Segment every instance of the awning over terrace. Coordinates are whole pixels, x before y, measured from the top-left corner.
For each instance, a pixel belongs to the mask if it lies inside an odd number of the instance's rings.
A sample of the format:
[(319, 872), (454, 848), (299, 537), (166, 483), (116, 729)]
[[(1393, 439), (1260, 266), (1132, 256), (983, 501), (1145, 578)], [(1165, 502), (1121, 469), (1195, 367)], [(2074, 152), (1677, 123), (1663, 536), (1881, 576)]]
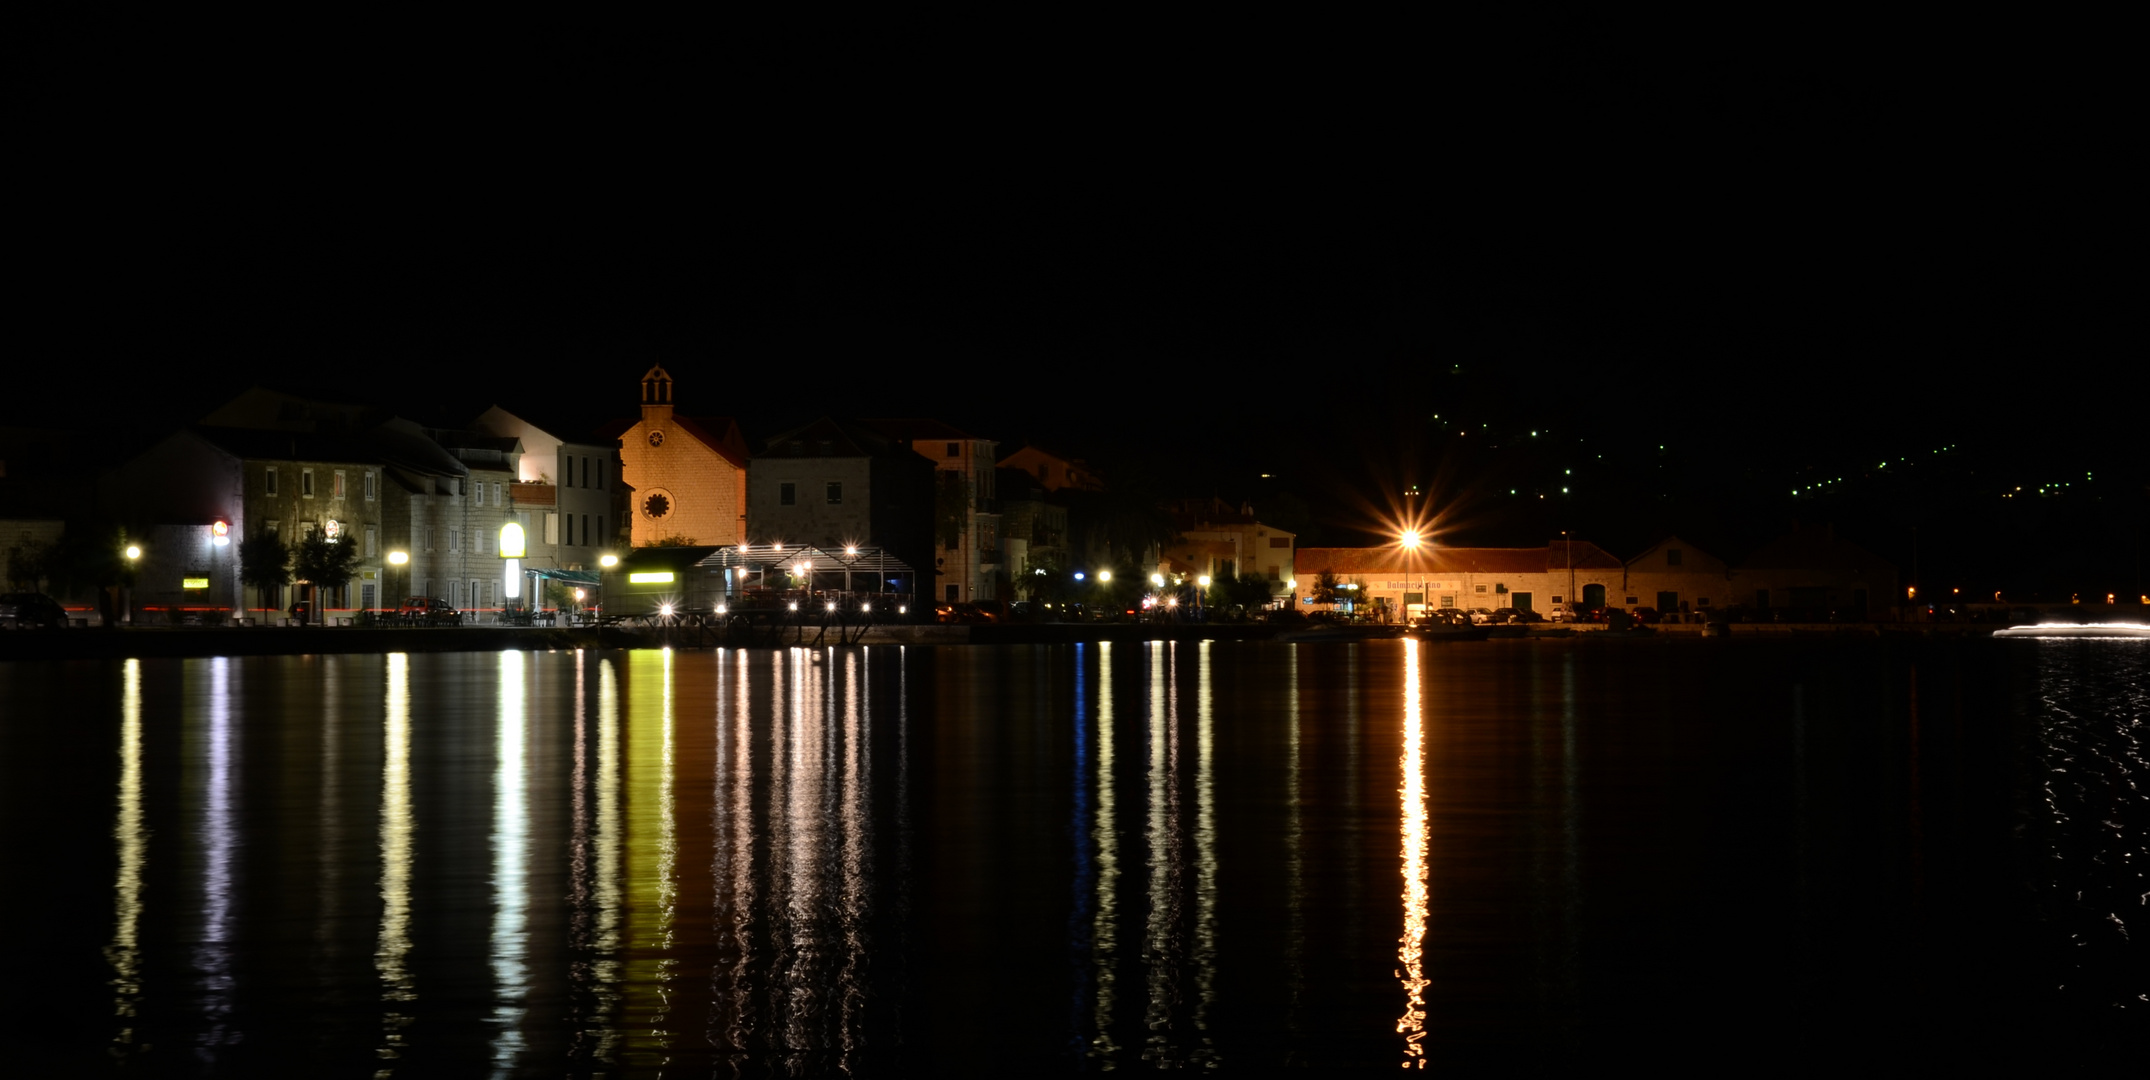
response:
[(700, 568), (712, 571), (732, 570), (753, 574), (774, 574), (807, 577), (844, 574), (847, 590), (858, 584), (875, 583), (864, 591), (884, 591), (891, 580), (915, 581), (914, 569), (882, 548), (865, 546), (828, 549), (809, 546), (765, 544), (720, 547), (696, 564)]
[(558, 581), (566, 584), (594, 587), (600, 585), (600, 577), (596, 571), (543, 568), (525, 566), (523, 571), (537, 578)]

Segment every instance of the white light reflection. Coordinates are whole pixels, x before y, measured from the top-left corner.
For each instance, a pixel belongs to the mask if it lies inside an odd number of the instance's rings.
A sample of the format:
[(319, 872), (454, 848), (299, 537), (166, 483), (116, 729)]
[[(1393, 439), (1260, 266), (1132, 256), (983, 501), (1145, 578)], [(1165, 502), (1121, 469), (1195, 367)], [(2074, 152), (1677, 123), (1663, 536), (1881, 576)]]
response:
[(1401, 843), (1404, 925), (1398, 953), (1401, 968), (1398, 974), (1406, 997), (1406, 1009), (1397, 1022), (1396, 1031), (1404, 1036), (1404, 1068), (1425, 1068), (1425, 1018), (1423, 949), (1428, 910), (1428, 808), (1424, 774), (1424, 736), (1420, 696), (1419, 642), (1415, 639), (1404, 639), (1404, 749), (1401, 759)]
[(596, 918), (591, 953), (592, 979), (595, 999), (593, 1014), (605, 1020), (592, 1051), (597, 1061), (612, 1063), (619, 1034), (617, 1019), (622, 997), (619, 986), (623, 973), (619, 957), (624, 891), (622, 876), (625, 853), (622, 778), (622, 750), (618, 673), (614, 661), (608, 657), (599, 664), (596, 807), (596, 835), (593, 880)]
[(717, 791), (712, 801), (717, 837), (713, 875), (718, 891), (711, 909), (729, 926), (729, 942), (722, 948), (729, 961), (720, 960), (712, 969), (712, 1001), (725, 1004), (721, 1021), (713, 1021), (711, 1043), (723, 1054), (745, 1054), (751, 1025), (751, 975), (756, 889), (753, 863), (755, 834), (752, 810), (754, 784), (751, 709), (755, 695), (751, 692), (749, 652), (733, 649), (733, 677), (719, 680), (719, 694), (729, 692), (731, 707), (728, 743), (723, 728), (723, 698), (719, 700), (720, 729), (716, 744)]
[(1301, 727), (1298, 670), (1300, 649), (1286, 649), (1287, 665), (1288, 750), (1286, 784), (1288, 818), (1285, 838), (1287, 877), (1287, 920), (1286, 960), (1290, 1006), (1286, 1029), (1295, 1034), (1300, 1030), (1302, 1001), (1305, 985), (1305, 944), (1306, 940), (1303, 801), (1301, 789)]
[(238, 762), (229, 689), (230, 659), (220, 657), (207, 660), (210, 681), (208, 710), (207, 787), (201, 837), (204, 856), (203, 889), (203, 923), (194, 962), (202, 983), (202, 1011), (207, 1025), (198, 1040), (197, 1057), (207, 1064), (216, 1061), (215, 1047), (240, 1042), (241, 1034), (228, 1030), (236, 987), (229, 954), (235, 889), (236, 813), (233, 803)]
[(1177, 998), (1180, 947), (1176, 936), (1182, 869), (1178, 848), (1177, 701), (1172, 661), (1177, 643), (1151, 642), (1148, 783), (1149, 793), (1147, 829), (1149, 878), (1145, 949), (1148, 979), (1148, 998), (1145, 1020), (1149, 1033), (1143, 1058), (1155, 1068), (1176, 1066), (1170, 1044), (1172, 1007)]
[(493, 918), (490, 937), (490, 964), (494, 980), (492, 1063), (496, 1073), (513, 1073), (525, 1044), (522, 1025), (529, 988), (526, 962), (529, 906), (528, 883), (529, 866), (528, 805), (525, 769), (527, 736), (524, 700), (523, 653), (515, 649), (500, 652), (493, 834)]
[(841, 962), (837, 976), (839, 1035), (842, 1053), (837, 1067), (848, 1075), (858, 1039), (867, 992), (861, 974), (861, 961), (867, 954), (869, 944), (865, 930), (870, 904), (869, 858), (866, 845), (871, 826), (868, 797), (870, 758), (865, 754), (870, 734), (870, 715), (867, 710), (863, 668), (868, 652), (845, 650), (844, 657), (842, 838), (839, 922), (841, 933)]
[(111, 943), (104, 952), (114, 971), (115, 1014), (119, 1022), (114, 1051), (119, 1056), (131, 1052), (134, 1039), (133, 1023), (141, 990), (140, 977), (139, 930), (147, 835), (143, 825), (141, 661), (128, 658), (123, 667), (120, 767), (114, 833), (118, 849), (118, 870), (115, 886), (115, 926)]
[(411, 1021), (398, 1006), (415, 999), (414, 984), (405, 962), (411, 947), (410, 928), (413, 828), (410, 770), (410, 710), (408, 654), (392, 653), (387, 655), (380, 837), (382, 915), (374, 960), (384, 1001), (383, 1044), (375, 1053), (384, 1063), (400, 1058), (405, 1041), (403, 1030)]
[(1194, 1057), (1203, 1068), (1217, 1067), (1217, 1052), (1207, 1026), (1208, 1010), (1216, 999), (1218, 874), (1215, 809), (1213, 751), (1214, 743), (1210, 640), (1204, 639), (1198, 645), (1198, 685), (1196, 702), (1197, 748), (1195, 840), (1196, 852), (1196, 904), (1194, 960), (1199, 997), (1194, 1019), (1204, 1047)]

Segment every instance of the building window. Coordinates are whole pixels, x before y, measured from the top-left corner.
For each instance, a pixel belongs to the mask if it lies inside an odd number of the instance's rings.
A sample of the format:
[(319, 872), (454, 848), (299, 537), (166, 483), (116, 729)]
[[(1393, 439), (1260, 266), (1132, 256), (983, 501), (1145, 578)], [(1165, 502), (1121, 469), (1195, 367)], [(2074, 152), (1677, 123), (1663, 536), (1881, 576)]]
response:
[(1559, 604), (1563, 602), (1563, 597), (1559, 595), (1555, 595), (1551, 597), (1551, 602), (1555, 604)]
[(952, 459), (960, 457), (960, 444), (957, 442), (949, 442), (945, 444), (945, 456)]
[(278, 496), (278, 472), (276, 466), (268, 466), (265, 470), (265, 494), (270, 497)]
[(842, 482), (831, 481), (826, 483), (826, 500), (829, 505), (842, 504)]
[(581, 469), (583, 481), (582, 486), (586, 488), (590, 486), (590, 466), (588, 457), (582, 458), (582, 467)]
[(376, 528), (372, 526), (367, 526), (364, 531), (364, 545), (363, 552), (364, 556), (370, 558), (376, 555)]
[(796, 505), (796, 485), (791, 482), (782, 482), (779, 486), (779, 504), (783, 506)]
[(582, 546), (588, 546), (591, 544), (590, 533), (590, 521), (588, 515), (583, 515), (581, 519), (581, 526)]
[(1441, 596), (1440, 607), (1444, 609), (1452, 609), (1456, 607), (1456, 596), (1451, 594)]
[(1634, 606), (1639, 604), (1639, 597), (1633, 596), (1627, 596), (1625, 599), (1625, 604), (1629, 606)]
[(601, 458), (598, 463), (598, 471), (596, 487), (599, 491), (604, 488), (604, 463)]
[(456, 478), (454, 494), (459, 497), (467, 494), (467, 478), (458, 477)]
[(1678, 549), (1669, 549), (1666, 551), (1667, 565), (1672, 566), (1678, 566), (1682, 565), (1682, 551)]
[(1484, 584), (1479, 584), (1474, 586), (1474, 594), (1481, 595), (1487, 594), (1489, 590), (1489, 586)]
[(460, 552), (460, 529), (455, 527), (448, 528), (448, 550), (451, 552)]
[(314, 497), (313, 473), (311, 469), (303, 469), (301, 476), (301, 494), (303, 498), (310, 499)]
[(332, 498), (342, 500), (346, 498), (346, 491), (345, 474), (343, 470), (335, 470), (333, 474), (332, 489)]
[(376, 497), (377, 474), (370, 470), (364, 473), (364, 500), (370, 502), (375, 501)]

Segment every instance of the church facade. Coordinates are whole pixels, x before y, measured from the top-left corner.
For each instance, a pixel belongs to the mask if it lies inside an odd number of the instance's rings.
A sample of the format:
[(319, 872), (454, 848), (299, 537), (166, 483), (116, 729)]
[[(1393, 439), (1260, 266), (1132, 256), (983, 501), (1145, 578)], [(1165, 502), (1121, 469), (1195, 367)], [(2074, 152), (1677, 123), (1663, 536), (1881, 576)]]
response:
[(632, 545), (640, 547), (671, 539), (698, 545), (734, 545), (746, 542), (747, 480), (748, 453), (737, 423), (729, 417), (690, 417), (675, 412), (672, 377), (660, 366), (653, 366), (641, 379), (641, 419), (612, 425), (605, 434), (617, 436), (623, 481), (632, 489), (628, 518)]

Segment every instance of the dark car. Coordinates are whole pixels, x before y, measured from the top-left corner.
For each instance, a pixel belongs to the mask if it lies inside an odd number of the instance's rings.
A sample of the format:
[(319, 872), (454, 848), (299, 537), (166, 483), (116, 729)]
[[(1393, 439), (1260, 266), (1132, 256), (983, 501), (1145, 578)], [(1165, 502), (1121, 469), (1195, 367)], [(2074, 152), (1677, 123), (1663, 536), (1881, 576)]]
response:
[(409, 625), (438, 626), (460, 626), (463, 620), (462, 613), (450, 605), (444, 598), (412, 597), (407, 599), (397, 612), (397, 619)]
[(1647, 606), (1638, 606), (1628, 610), (1630, 615), (1637, 623), (1647, 625), (1658, 624), (1661, 620), (1661, 614), (1656, 608)]
[(51, 597), (34, 592), (0, 594), (0, 628), (36, 628), (59, 629), (70, 625), (65, 610)]

